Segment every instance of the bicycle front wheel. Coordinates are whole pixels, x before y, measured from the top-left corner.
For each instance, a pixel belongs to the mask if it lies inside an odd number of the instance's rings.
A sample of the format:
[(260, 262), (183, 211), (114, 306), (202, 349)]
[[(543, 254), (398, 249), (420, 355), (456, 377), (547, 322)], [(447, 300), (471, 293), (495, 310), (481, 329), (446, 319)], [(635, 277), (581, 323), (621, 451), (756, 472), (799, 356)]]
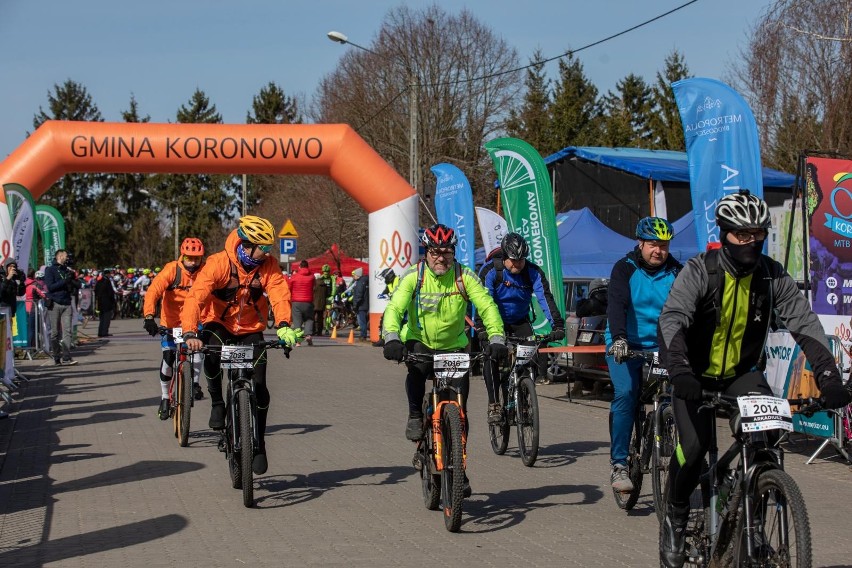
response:
[(239, 432), (240, 462), (242, 477), (242, 481), (243, 503), (245, 507), (250, 507), (254, 504), (253, 493), (253, 475), (252, 466), (253, 456), (253, 439), (251, 415), (251, 408), (250, 393), (246, 390), (239, 390), (237, 394), (237, 399), (239, 418)]
[(519, 452), (524, 465), (531, 468), (536, 461), (539, 448), (539, 411), (534, 381), (528, 374), (518, 383), (516, 408), (517, 420), (517, 428)]
[(666, 497), (665, 490), (670, 462), (678, 443), (676, 426), (673, 409), (670, 404), (666, 404), (658, 409), (658, 414), (654, 418), (654, 431), (655, 445), (652, 455), (652, 465), (651, 469), (654, 504), (658, 518), (662, 522), (664, 518)]
[(812, 546), (809, 522), (804, 500), (798, 487), (790, 475), (781, 470), (773, 469), (761, 473), (757, 480), (752, 509), (754, 525), (754, 554), (752, 558), (748, 558), (746, 535), (743, 515), (738, 522), (734, 542), (735, 566), (782, 566), (796, 568), (810, 568), (812, 564)]
[(178, 439), (180, 447), (187, 447), (189, 440), (190, 424), (190, 420), (193, 397), (193, 387), (192, 366), (188, 361), (180, 362), (178, 367), (175, 371), (177, 375), (178, 393), (176, 415), (176, 420), (178, 431)]
[(459, 407), (451, 404), (446, 404), (442, 413), (441, 424), (443, 468), (441, 472), (441, 499), (446, 529), (451, 532), (457, 532), (460, 528), (461, 524), (464, 482), (464, 471), (462, 437), (462, 427)]

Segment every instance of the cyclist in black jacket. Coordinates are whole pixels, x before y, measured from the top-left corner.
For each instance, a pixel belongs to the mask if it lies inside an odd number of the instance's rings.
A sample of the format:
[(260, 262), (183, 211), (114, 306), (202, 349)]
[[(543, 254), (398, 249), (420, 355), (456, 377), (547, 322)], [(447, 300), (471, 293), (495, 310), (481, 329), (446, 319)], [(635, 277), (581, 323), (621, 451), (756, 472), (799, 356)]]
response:
[(689, 497), (698, 483), (703, 457), (707, 451), (713, 422), (711, 413), (699, 411), (702, 389), (720, 391), (736, 396), (750, 393), (773, 395), (763, 372), (763, 353), (771, 319), (784, 326), (803, 350), (813, 369), (826, 408), (840, 408), (850, 403), (850, 395), (842, 383), (840, 373), (828, 345), (822, 325), (796, 284), (779, 263), (761, 253), (770, 227), (770, 215), (766, 202), (745, 190), (721, 198), (716, 209), (716, 222), (720, 230), (721, 249), (702, 253), (690, 259), (673, 284), (659, 319), (661, 356), (667, 368), (673, 388), (673, 406), (680, 443), (669, 470), (667, 507), (660, 552), (662, 565), (680, 567), (685, 561), (685, 532), (689, 511)]

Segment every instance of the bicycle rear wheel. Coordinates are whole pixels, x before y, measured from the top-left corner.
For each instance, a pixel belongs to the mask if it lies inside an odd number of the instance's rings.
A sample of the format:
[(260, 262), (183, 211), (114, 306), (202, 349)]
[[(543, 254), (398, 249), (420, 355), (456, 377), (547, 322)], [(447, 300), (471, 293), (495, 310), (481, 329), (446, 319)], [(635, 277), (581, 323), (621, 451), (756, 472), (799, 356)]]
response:
[(499, 404), (503, 409), (503, 418), (501, 422), (496, 424), (488, 423), (490, 441), (493, 452), (497, 455), (503, 455), (508, 447), (509, 429), (509, 421), (508, 410), (506, 406), (505, 394), (499, 385), (495, 385), (495, 403)]
[(634, 424), (629, 445), (629, 452), (627, 460), (628, 475), (633, 486), (632, 490), (628, 492), (620, 492), (613, 489), (613, 494), (618, 507), (624, 510), (631, 510), (637, 502), (641, 492), (643, 477), (641, 462), (641, 424), (638, 413)]
[(243, 389), (237, 392), (237, 398), (239, 426), (240, 466), (242, 476), (242, 480), (243, 503), (245, 507), (250, 507), (254, 504), (253, 495), (253, 473), (252, 469), (253, 453), (253, 439), (251, 413), (251, 406), (250, 395), (248, 391)]
[(192, 366), (188, 360), (180, 363), (176, 370), (177, 376), (178, 394), (176, 412), (176, 420), (178, 428), (178, 439), (180, 447), (187, 447), (189, 440), (190, 424), (190, 420), (193, 396), (193, 387)]
[(539, 448), (539, 411), (534, 380), (527, 374), (518, 384), (516, 409), (517, 419), (517, 428), (519, 452), (524, 465), (531, 468), (536, 461)]
[(652, 452), (652, 461), (651, 468), (654, 504), (658, 518), (662, 522), (664, 518), (666, 497), (665, 490), (670, 461), (678, 444), (676, 426), (673, 409), (669, 403), (658, 408), (657, 414), (654, 418), (654, 432), (655, 446)]
[(457, 532), (461, 525), (464, 482), (464, 472), (461, 419), (458, 406), (447, 404), (443, 409), (441, 421), (442, 448), (443, 468), (441, 472), (441, 499), (446, 529), (451, 532)]
[(762, 566), (787, 566), (795, 568), (809, 568), (812, 564), (812, 546), (809, 522), (804, 500), (798, 487), (790, 475), (781, 470), (774, 469), (760, 473), (757, 480), (752, 509), (755, 528), (754, 547), (754, 555), (752, 559), (748, 558), (746, 535), (743, 516), (740, 517), (734, 539), (735, 566), (757, 565)]

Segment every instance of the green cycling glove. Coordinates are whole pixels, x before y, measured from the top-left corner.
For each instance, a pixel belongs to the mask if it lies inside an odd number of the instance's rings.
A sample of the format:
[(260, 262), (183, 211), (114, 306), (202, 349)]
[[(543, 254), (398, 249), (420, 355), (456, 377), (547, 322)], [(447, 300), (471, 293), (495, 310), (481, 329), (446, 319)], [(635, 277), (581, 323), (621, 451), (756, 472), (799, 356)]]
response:
[(288, 347), (292, 347), (303, 339), (304, 335), (301, 329), (295, 330), (289, 327), (281, 327), (276, 332), (279, 340), (282, 344)]

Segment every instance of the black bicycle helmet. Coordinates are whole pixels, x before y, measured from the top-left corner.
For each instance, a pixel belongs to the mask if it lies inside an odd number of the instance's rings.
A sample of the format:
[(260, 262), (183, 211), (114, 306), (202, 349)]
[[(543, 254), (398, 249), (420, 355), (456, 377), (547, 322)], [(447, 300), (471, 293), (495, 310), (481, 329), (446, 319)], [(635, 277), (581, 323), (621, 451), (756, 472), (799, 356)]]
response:
[(767, 203), (759, 197), (752, 195), (748, 189), (741, 189), (738, 193), (727, 195), (720, 200), (716, 209), (716, 223), (722, 231), (736, 231), (742, 229), (769, 229), (771, 225), (771, 217)]
[(501, 250), (504, 258), (514, 260), (525, 259), (529, 254), (530, 250), (529, 246), (523, 237), (517, 233), (507, 233), (503, 238), (501, 242)]
[(454, 230), (442, 224), (438, 223), (433, 225), (425, 230), (421, 240), (422, 244), (426, 249), (437, 248), (455, 248), (457, 242), (457, 238)]

